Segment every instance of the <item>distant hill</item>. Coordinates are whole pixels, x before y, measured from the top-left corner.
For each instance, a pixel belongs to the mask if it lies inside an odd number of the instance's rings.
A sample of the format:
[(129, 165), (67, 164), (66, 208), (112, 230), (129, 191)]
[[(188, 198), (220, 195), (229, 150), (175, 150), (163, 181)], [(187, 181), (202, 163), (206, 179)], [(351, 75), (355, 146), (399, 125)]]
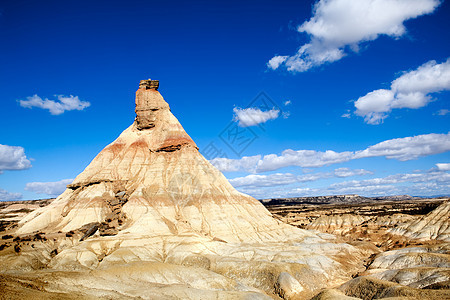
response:
[(303, 197), (281, 198), (277, 198), (265, 199), (259, 200), (265, 205), (285, 205), (308, 204), (320, 204), (359, 203), (375, 201), (379, 200), (386, 201), (397, 201), (408, 200), (423, 199), (420, 197), (416, 197), (408, 195), (381, 196), (377, 197), (366, 197), (355, 194), (351, 194), (347, 195), (340, 195), (318, 196)]

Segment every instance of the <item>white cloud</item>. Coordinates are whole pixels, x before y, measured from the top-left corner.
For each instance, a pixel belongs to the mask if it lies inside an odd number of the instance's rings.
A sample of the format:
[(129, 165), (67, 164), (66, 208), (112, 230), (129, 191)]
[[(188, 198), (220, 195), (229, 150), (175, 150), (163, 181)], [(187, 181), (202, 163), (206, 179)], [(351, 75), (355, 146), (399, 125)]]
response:
[[(393, 109), (407, 108), (416, 109), (426, 106), (432, 99), (430, 93), (434, 93), (447, 90), (450, 90), (450, 59), (443, 63), (439, 64), (434, 61), (430, 61), (424, 64), (415, 70), (405, 73), (391, 83), (391, 90), (383, 89), (375, 90), (360, 98), (354, 104), (356, 108), (355, 114), (364, 118), (366, 123), (375, 125), (383, 122), (383, 121)], [(445, 115), (445, 109), (441, 112)]]
[(333, 190), (334, 189), (344, 187), (348, 188), (351, 187), (363, 187), (372, 186), (389, 185), (407, 182), (413, 183), (428, 182), (434, 181), (443, 182), (450, 182), (450, 174), (446, 173), (438, 172), (432, 172), (428, 173), (411, 173), (390, 175), (382, 178), (376, 178), (364, 180), (356, 180), (348, 181), (337, 183), (330, 185), (329, 189)]
[(426, 94), (450, 89), (450, 58), (445, 63), (438, 64), (433, 60), (426, 63), (421, 66), (416, 70), (404, 73), (404, 74), (392, 82), (391, 88), (398, 93), (407, 94), (418, 92)]
[(350, 113), (345, 113), (341, 115), (341, 117), (345, 118), (349, 118), (347, 119), (351, 118), (351, 117)]
[(373, 174), (373, 172), (367, 170), (361, 169), (355, 169), (343, 168), (339, 168), (334, 170), (334, 175), (337, 177), (342, 177), (340, 178), (346, 177), (357, 176), (361, 176), (366, 175)]
[(439, 171), (450, 171), (450, 163), (437, 163), (436, 166)]
[(263, 187), (270, 186), (285, 185), (294, 183), (298, 182), (298, 176), (290, 173), (275, 173), (277, 174), (263, 175), (254, 175), (254, 174), (243, 177), (233, 178), (228, 181), (235, 187), (247, 186), (256, 187)]
[(269, 171), (274, 171), (286, 167), (294, 166), (301, 167), (320, 167), (333, 164), (345, 162), (355, 159), (374, 157), (385, 157), (388, 159), (396, 159), (402, 161), (412, 160), (421, 157), (450, 151), (450, 133), (445, 134), (428, 134), (402, 138), (387, 140), (371, 146), (363, 150), (338, 152), (328, 150), (323, 152), (312, 150), (294, 150), (288, 149), (283, 151), (281, 155), (271, 154), (263, 156), (257, 155), (239, 159), (217, 158), (211, 160), (211, 163), (223, 172), (227, 172), (244, 171), (252, 173), (257, 173)]
[(86, 101), (82, 101), (76, 96), (69, 96), (57, 95), (57, 100), (50, 100), (46, 98), (44, 100), (36, 94), (32, 96), (27, 98), (27, 100), (19, 100), (20, 106), (27, 108), (31, 108), (35, 107), (49, 110), (52, 115), (60, 115), (66, 111), (77, 110), (82, 110), (90, 106), (90, 103)]
[(418, 171), (418, 173), (395, 174), (384, 177), (361, 180), (354, 180), (339, 182), (326, 186), (313, 188), (296, 186), (292, 187), (272, 187), (268, 185), (246, 185), (237, 187), (239, 191), (249, 194), (257, 198), (273, 198), (294, 197), (311, 196), (330, 195), (357, 194), (366, 196), (402, 195), (402, 194), (427, 196), (438, 195), (448, 195), (450, 188), (450, 174), (435, 170), (433, 171)]
[(7, 191), (0, 188), (0, 201), (7, 201), (18, 200), (22, 199), (22, 194), (18, 193), (11, 193)]
[(355, 106), (357, 109), (355, 113), (360, 116), (364, 116), (366, 122), (373, 125), (382, 123), (385, 118), (387, 117), (386, 112), (390, 111), (390, 103), (394, 100), (394, 95), (392, 91), (383, 89), (381, 89), (369, 93), (366, 95), (360, 98), (355, 102)]
[(434, 193), (441, 193), (444, 191), (448, 191), (448, 187), (450, 186), (450, 174), (439, 172), (426, 172), (422, 173), (411, 173), (390, 175), (382, 178), (376, 178), (365, 180), (355, 180), (342, 182), (333, 184), (328, 187), (327, 190), (334, 193), (353, 193), (376, 194), (384, 194), (388, 195), (404, 193), (405, 194), (426, 194), (430, 195)]
[(348, 161), (352, 159), (353, 152), (337, 152), (329, 150), (322, 152), (311, 150), (300, 150), (296, 151), (289, 149), (283, 151), (281, 155), (271, 154), (264, 156), (258, 163), (256, 171), (259, 172), (271, 171), (290, 166), (307, 167), (321, 167), (327, 165)]
[(301, 25), (297, 28), (298, 32), (309, 34), (310, 42), (300, 47), (296, 54), (289, 56), (276, 56), (269, 60), (268, 67), (274, 70), (283, 65), (291, 72), (303, 72), (313, 67), (339, 60), (347, 54), (349, 50), (357, 52), (361, 43), (375, 40), (381, 35), (386, 35), (397, 39), (406, 33), (406, 29), (403, 23), (407, 20), (431, 13), (440, 5), (440, 0), (357, 0), (320, 0), (314, 5), (312, 18)]
[(334, 170), (334, 172), (311, 173), (302, 175), (297, 175), (290, 173), (277, 173), (266, 175), (259, 175), (253, 174), (242, 177), (238, 177), (233, 179), (229, 179), (229, 182), (235, 187), (245, 187), (250, 188), (263, 187), (267, 187), (285, 185), (296, 183), (308, 182), (315, 181), (322, 179), (334, 177), (341, 177), (360, 176), (374, 173), (362, 169), (352, 170), (348, 168), (340, 168)]
[(269, 60), (269, 62), (267, 64), (268, 67), (274, 70), (278, 68), (281, 64), (285, 62), (285, 60), (289, 57), (287, 56), (276, 56)]
[(357, 151), (354, 156), (354, 159), (370, 157), (376, 157), (383, 156), (389, 159), (396, 159), (402, 161), (412, 160), (421, 157), (450, 151), (450, 133), (445, 134), (428, 134), (388, 140), (369, 147), (366, 149), (361, 151)]
[(27, 169), (31, 167), (31, 162), (27, 158), (24, 152), (24, 148), (17, 146), (12, 146), (4, 145), (0, 144), (0, 174), (5, 170), (20, 170)]
[(274, 108), (268, 111), (263, 111), (258, 108), (248, 108), (244, 109), (238, 108), (233, 108), (234, 114), (234, 121), (236, 121), (240, 127), (244, 127), (255, 126), (277, 118), (278, 118), (280, 111)]
[(446, 109), (442, 109), (438, 111), (437, 112), (436, 114), (440, 116), (444, 116), (450, 113), (450, 110)]
[(288, 188), (284, 187), (266, 188), (256, 187), (258, 188), (248, 187), (238, 187), (237, 189), (241, 192), (252, 196), (258, 199), (278, 198), (293, 197), (312, 196), (321, 195), (321, 190), (319, 189), (304, 187), (300, 187)]
[(25, 190), (34, 192), (38, 194), (46, 194), (50, 196), (57, 196), (62, 193), (66, 189), (66, 185), (70, 184), (73, 180), (74, 179), (65, 179), (55, 182), (35, 182), (27, 183), (25, 189)]
[(261, 155), (256, 155), (254, 156), (244, 156), (239, 159), (219, 158), (215, 158), (210, 161), (214, 166), (222, 172), (235, 172), (244, 170), (248, 172), (254, 173), (256, 171), (256, 167), (258, 163), (261, 159)]
[(288, 100), (284, 102), (285, 107), (286, 106), (291, 104), (291, 102), (292, 101)]

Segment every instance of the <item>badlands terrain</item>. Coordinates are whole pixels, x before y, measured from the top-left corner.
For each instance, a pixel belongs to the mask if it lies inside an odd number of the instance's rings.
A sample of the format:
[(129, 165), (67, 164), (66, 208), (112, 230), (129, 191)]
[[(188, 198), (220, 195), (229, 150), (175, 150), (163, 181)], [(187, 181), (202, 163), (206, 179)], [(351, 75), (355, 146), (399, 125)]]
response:
[(447, 198), (425, 199), (398, 197), (374, 199), (351, 195), (347, 196), (257, 200), (234, 189), (225, 177), (201, 155), (196, 145), (172, 113), (168, 104), (158, 91), (159, 81), (142, 80), (136, 93), (136, 119), (117, 139), (103, 149), (57, 199), (0, 203), (0, 299), (318, 299), (450, 299), (450, 203)]
[[(249, 256), (247, 261), (253, 261), (255, 266), (239, 267), (239, 274), (232, 270), (211, 270), (211, 262), (192, 255), (172, 270), (166, 269), (170, 264), (162, 262), (158, 263), (132, 264), (102, 271), (88, 268), (84, 271), (50, 270), (48, 264), (32, 268), (32, 257), (28, 256), (29, 266), (3, 267), (19, 258), (23, 252), (46, 247), (44, 262), (51, 262), (68, 242), (73, 246), (89, 231), (86, 227), (73, 231), (50, 234), (19, 235), (14, 234), (21, 220), (29, 213), (48, 206), (54, 199), (30, 201), (0, 202), (0, 253), (2, 257), (2, 271), (0, 275), (0, 299), (88, 299), (93, 298), (116, 299), (140, 297), (146, 299), (244, 298), (305, 299), (450, 299), (450, 240), (449, 229), (450, 203), (448, 198), (396, 200), (357, 198), (347, 195), (347, 203), (342, 203), (342, 196), (320, 199), (316, 197), (308, 199), (275, 199), (262, 201), (275, 218), (294, 226), (308, 230), (335, 245), (345, 243), (358, 253), (357, 259), (350, 253), (334, 257), (339, 258), (343, 266), (354, 265), (346, 270), (347, 279), (336, 283), (323, 281), (320, 276), (306, 280), (293, 280), (279, 263), (261, 261), (257, 267), (259, 261)], [(241, 276), (254, 277), (252, 283), (261, 289), (254, 288), (254, 293), (243, 292), (230, 293), (238, 287), (236, 281), (243, 280)], [(288, 270), (301, 278), (301, 263), (289, 265)], [(294, 288), (302, 290), (306, 282), (311, 288), (311, 292), (292, 295)], [(101, 235), (97, 233), (88, 239), (101, 239)], [(179, 291), (188, 287), (193, 290), (188, 293)], [(261, 288), (257, 280), (265, 282), (265, 288)], [(204, 290), (195, 292), (196, 287)], [(125, 289), (124, 284), (132, 285)], [(94, 277), (86, 279), (87, 274)], [(318, 288), (314, 288), (316, 279)]]

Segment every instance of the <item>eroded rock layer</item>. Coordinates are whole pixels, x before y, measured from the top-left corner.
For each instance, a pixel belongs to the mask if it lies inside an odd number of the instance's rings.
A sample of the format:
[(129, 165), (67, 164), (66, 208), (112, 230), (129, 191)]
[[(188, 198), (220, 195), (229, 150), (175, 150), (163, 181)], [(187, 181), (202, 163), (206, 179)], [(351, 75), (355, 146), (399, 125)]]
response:
[[(152, 288), (159, 297), (188, 298), (224, 298), (267, 297), (302, 298), (325, 286), (336, 285), (348, 280), (357, 267), (361, 252), (350, 245), (336, 242), (334, 235), (318, 234), (291, 226), (273, 218), (259, 201), (234, 189), (224, 176), (200, 154), (196, 145), (171, 112), (168, 104), (158, 91), (159, 81), (142, 81), (136, 95), (136, 121), (112, 143), (99, 153), (85, 170), (68, 186), (67, 190), (48, 206), (34, 211), (19, 222), (17, 252), (11, 246), (1, 253), (5, 259), (0, 263), (3, 270), (28, 271), (39, 269), (52, 271), (53, 283), (45, 287), (59, 293), (70, 293), (73, 285), (85, 288), (85, 297), (149, 297), (144, 287)], [(128, 270), (120, 275), (124, 284), (100, 284), (119, 270)], [(91, 287), (97, 280), (102, 287)], [(37, 233), (40, 240), (32, 240)]]
[(450, 242), (450, 201), (447, 201), (434, 210), (428, 214), (418, 219), (401, 225), (391, 231), (391, 233), (397, 235), (406, 236), (413, 239), (424, 240), (440, 240)]

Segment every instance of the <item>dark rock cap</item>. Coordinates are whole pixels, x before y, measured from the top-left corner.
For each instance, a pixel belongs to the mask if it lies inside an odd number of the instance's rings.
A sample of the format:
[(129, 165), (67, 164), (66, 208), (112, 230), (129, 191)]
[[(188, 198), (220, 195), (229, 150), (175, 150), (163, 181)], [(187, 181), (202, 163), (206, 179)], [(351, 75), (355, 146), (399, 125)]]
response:
[(150, 79), (146, 80), (141, 80), (139, 86), (139, 88), (147, 89), (151, 89), (158, 90), (159, 84), (159, 80), (153, 80)]

